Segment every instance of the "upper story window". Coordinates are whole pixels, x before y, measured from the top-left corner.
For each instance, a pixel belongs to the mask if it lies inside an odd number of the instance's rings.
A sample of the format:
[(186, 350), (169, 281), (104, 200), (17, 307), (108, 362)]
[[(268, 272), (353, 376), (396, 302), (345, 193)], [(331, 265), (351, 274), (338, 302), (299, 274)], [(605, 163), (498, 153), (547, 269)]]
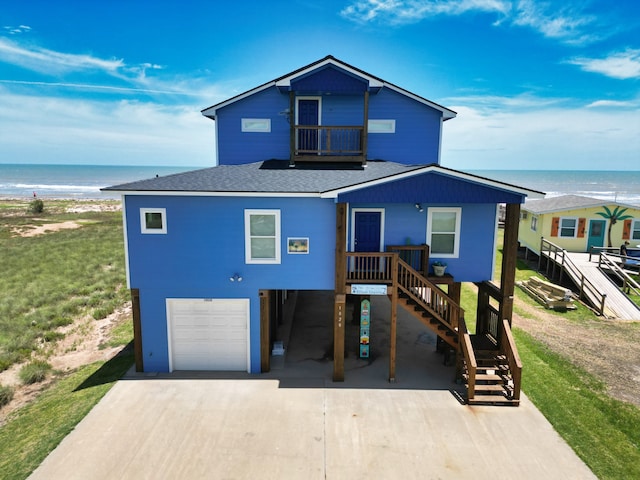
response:
[(395, 133), (396, 121), (393, 119), (369, 119), (368, 122), (368, 133)]
[(271, 119), (267, 118), (241, 118), (241, 132), (260, 132), (267, 133), (271, 132)]
[(140, 213), (141, 233), (146, 234), (167, 234), (166, 215), (166, 208), (141, 208)]
[(560, 237), (575, 237), (577, 229), (577, 218), (560, 218), (560, 227), (559, 231)]
[(430, 246), (430, 252), (433, 256), (444, 257), (458, 257), (459, 253), (461, 214), (461, 207), (430, 207), (428, 210), (427, 235), (427, 240)]
[(280, 264), (281, 255), (280, 210), (245, 210), (245, 259), (246, 263), (264, 264)]

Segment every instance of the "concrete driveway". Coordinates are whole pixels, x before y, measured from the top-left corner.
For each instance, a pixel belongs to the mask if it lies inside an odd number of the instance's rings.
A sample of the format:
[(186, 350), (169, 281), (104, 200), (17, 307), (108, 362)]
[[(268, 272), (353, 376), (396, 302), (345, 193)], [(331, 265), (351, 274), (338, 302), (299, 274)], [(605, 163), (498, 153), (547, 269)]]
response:
[(326, 298), (298, 304), (286, 358), (268, 374), (253, 376), (243, 374), (182, 373), (155, 375), (131, 373), (117, 384), (32, 475), (31, 479), (329, 479), (541, 479), (590, 479), (595, 477), (526, 397), (518, 407), (469, 406), (459, 403), (452, 380), (453, 367), (443, 365), (442, 356), (434, 352), (435, 339), (412, 319), (398, 318), (398, 383), (388, 384), (383, 329), (378, 332), (378, 342), (374, 342), (375, 311), (381, 316), (377, 323), (383, 324), (385, 303), (372, 304), (372, 358), (364, 361), (351, 354), (346, 359), (346, 382), (338, 384), (331, 382), (331, 363), (325, 356), (330, 338), (323, 329)]

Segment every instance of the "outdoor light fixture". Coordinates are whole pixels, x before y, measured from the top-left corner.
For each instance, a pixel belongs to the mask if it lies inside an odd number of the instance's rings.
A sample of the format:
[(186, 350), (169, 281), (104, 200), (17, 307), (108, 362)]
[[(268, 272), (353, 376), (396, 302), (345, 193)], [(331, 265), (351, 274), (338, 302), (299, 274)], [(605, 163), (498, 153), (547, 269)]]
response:
[(420, 203), (417, 203), (416, 202), (415, 207), (419, 212), (423, 212), (423, 208)]
[(234, 275), (228, 279), (232, 282), (242, 282), (243, 279), (244, 278), (237, 273), (234, 273)]

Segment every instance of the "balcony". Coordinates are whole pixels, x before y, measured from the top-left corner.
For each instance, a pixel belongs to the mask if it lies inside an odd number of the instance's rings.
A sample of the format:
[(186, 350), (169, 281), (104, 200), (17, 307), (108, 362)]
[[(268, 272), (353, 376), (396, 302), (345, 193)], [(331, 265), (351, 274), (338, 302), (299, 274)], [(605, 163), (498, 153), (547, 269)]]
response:
[(291, 128), (291, 162), (320, 162), (345, 163), (349, 162), (364, 163), (366, 159), (366, 134), (363, 126), (330, 126), (298, 125)]

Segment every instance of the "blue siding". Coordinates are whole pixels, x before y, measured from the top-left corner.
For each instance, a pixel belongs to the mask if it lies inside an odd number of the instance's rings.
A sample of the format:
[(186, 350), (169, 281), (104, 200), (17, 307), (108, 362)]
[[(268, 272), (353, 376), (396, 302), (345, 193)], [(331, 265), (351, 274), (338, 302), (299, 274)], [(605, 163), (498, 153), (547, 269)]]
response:
[(366, 188), (339, 195), (339, 201), (351, 203), (358, 202), (368, 202), (421, 203), (451, 204), (456, 203), (523, 203), (525, 197), (499, 189), (437, 173), (432, 172), (407, 178), (406, 179)]
[(363, 126), (364, 122), (364, 96), (335, 96), (331, 95), (322, 97), (322, 125), (331, 126), (331, 125), (348, 126)]
[(388, 89), (382, 89), (378, 94), (370, 96), (369, 111), (369, 119), (396, 119), (396, 130), (394, 134), (368, 134), (368, 158), (372, 160), (379, 159), (406, 164), (422, 164), (439, 163), (441, 116), (441, 112)]
[[(491, 279), (493, 270), (496, 212), (496, 204), (450, 204), (451, 207), (461, 207), (461, 225), (459, 257), (442, 259), (448, 264), (447, 272), (453, 275), (456, 281), (463, 282), (477, 282)], [(384, 241), (385, 245), (405, 245), (408, 238), (411, 245), (418, 245), (426, 243), (427, 218), (429, 206), (442, 206), (442, 204), (422, 204), (423, 212), (419, 212), (413, 204), (395, 204), (368, 203), (364, 204), (351, 204), (349, 208), (385, 208), (385, 220)], [(432, 256), (430, 262), (437, 260), (438, 256)]]
[[(217, 111), (217, 123), (218, 161), (219, 165), (233, 165), (249, 163), (271, 159), (289, 159), (290, 126), (287, 115), (283, 114), (289, 107), (289, 98), (287, 94), (282, 94), (274, 87), (253, 95), (241, 101), (235, 102)], [(253, 132), (241, 132), (241, 118), (271, 118), (271, 133)]]
[(368, 88), (368, 83), (361, 78), (356, 77), (341, 69), (331, 66), (326, 66), (291, 82), (291, 89), (300, 95), (320, 94), (324, 92), (329, 92), (340, 95), (347, 94), (358, 94), (362, 95)]
[[(140, 289), (144, 363), (146, 371), (168, 371), (166, 298), (250, 298), (251, 372), (259, 372), (260, 345), (259, 328), (259, 289), (334, 289), (335, 205), (331, 200), (300, 198), (285, 199), (265, 198), (161, 197), (126, 196), (126, 210), (130, 277), (131, 287)], [(281, 210), (282, 260), (280, 265), (245, 265), (244, 236), (244, 210), (246, 209), (277, 209)], [(147, 207), (167, 208), (167, 235), (141, 235), (139, 209)], [(288, 255), (286, 247), (287, 237), (309, 237), (309, 255)], [(242, 282), (230, 282), (229, 277), (238, 272), (243, 278)]]

